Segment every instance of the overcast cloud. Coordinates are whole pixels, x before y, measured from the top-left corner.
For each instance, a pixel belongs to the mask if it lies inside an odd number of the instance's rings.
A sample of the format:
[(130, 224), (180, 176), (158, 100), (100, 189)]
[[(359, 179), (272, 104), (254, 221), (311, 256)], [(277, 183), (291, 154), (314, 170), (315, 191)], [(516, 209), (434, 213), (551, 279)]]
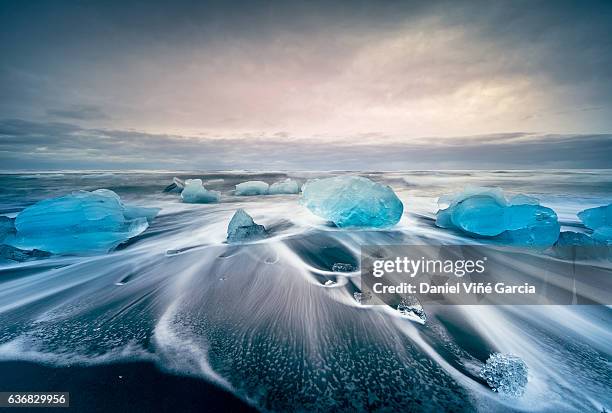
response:
[(0, 1), (0, 117), (2, 126), (0, 159), (3, 168), (60, 168), (95, 167), (146, 168), (168, 167), (294, 169), (363, 169), (390, 167), (394, 169), (453, 167), (607, 167), (612, 129), (612, 1), (410, 2), (351, 1), (343, 2), (264, 2), (50, 1), (22, 2)]

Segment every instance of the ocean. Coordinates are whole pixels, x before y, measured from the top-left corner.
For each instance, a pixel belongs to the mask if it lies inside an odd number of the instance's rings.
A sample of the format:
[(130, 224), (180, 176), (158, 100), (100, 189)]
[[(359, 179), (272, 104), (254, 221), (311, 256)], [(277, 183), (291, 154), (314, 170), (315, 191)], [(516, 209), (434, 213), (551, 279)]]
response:
[[(34, 202), (78, 190), (111, 189), (127, 203), (161, 208), (161, 212), (146, 231), (107, 254), (54, 257), (24, 262), (0, 261), (0, 391), (71, 391), (71, 403), (81, 411), (167, 410), (175, 399), (179, 411), (258, 411), (563, 412), (599, 412), (612, 409), (612, 312), (608, 306), (424, 306), (428, 321), (420, 326), (381, 306), (362, 306), (353, 298), (359, 271), (341, 274), (331, 270), (336, 262), (358, 267), (362, 244), (455, 244), (474, 241), (434, 225), (438, 197), (471, 185), (500, 187), (509, 193), (530, 195), (556, 211), (563, 230), (585, 231), (576, 214), (579, 210), (612, 203), (612, 170), (562, 170), (528, 171), (474, 171), (351, 172), (391, 186), (405, 206), (403, 218), (389, 230), (349, 230), (332, 227), (300, 205), (299, 195), (237, 197), (232, 194), (235, 184), (249, 180), (275, 182), (289, 177), (302, 183), (311, 178), (339, 175), (350, 172), (253, 172), (247, 171), (171, 172), (62, 171), (0, 174), (0, 215), (12, 217)], [(477, 373), (492, 352), (512, 353), (522, 358), (530, 370), (524, 396), (510, 399), (492, 391)], [(237, 208), (243, 208), (270, 233), (264, 240), (238, 246), (225, 243), (227, 224)], [(206, 188), (222, 192), (221, 202), (214, 204), (185, 204), (177, 193), (162, 191), (174, 178), (203, 178)]]

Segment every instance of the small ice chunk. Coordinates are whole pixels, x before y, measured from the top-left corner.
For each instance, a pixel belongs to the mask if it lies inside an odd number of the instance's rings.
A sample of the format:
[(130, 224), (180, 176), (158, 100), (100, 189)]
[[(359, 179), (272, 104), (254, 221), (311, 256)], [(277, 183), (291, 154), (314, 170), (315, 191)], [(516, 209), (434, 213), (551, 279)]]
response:
[(270, 185), (268, 193), (271, 195), (276, 194), (299, 194), (299, 187), (297, 182), (291, 179), (285, 179), (287, 180), (277, 182)]
[(255, 240), (265, 238), (266, 234), (265, 226), (256, 224), (253, 220), (251, 216), (242, 209), (238, 209), (233, 216), (228, 226), (227, 237), (228, 242), (239, 242)]
[(266, 182), (260, 181), (248, 181), (236, 185), (235, 195), (241, 196), (245, 196), (264, 195), (268, 194), (269, 186)]
[(337, 226), (343, 228), (348, 227), (385, 228), (395, 225), (401, 218), (403, 211), (403, 204), (390, 187), (372, 181), (364, 177), (348, 175), (322, 179), (308, 180), (302, 189), (302, 198), (301, 203), (316, 215), (332, 222)]
[(363, 292), (354, 292), (353, 296), (356, 301), (360, 304), (364, 305), (368, 303), (371, 299), (373, 295), (369, 292), (361, 293)]
[(201, 179), (189, 179), (185, 181), (185, 186), (181, 194), (182, 202), (191, 203), (214, 203), (219, 201), (220, 197), (220, 193), (216, 191), (211, 191), (204, 188), (203, 183)]
[(167, 187), (162, 191), (166, 193), (169, 192), (180, 192), (184, 189), (185, 185), (185, 182), (179, 178), (178, 177), (174, 177), (173, 179), (173, 183), (167, 186)]
[(560, 228), (556, 214), (552, 209), (540, 206), (535, 198), (518, 195), (507, 201), (500, 188), (494, 188), (467, 187), (463, 192), (449, 196), (440, 197), (439, 204), (448, 204), (447, 209), (440, 209), (436, 215), (436, 225), (443, 228), (454, 229), (476, 238), (491, 238), (510, 245), (525, 246), (532, 246), (546, 248), (552, 246), (558, 239)]
[(328, 280), (323, 284), (326, 286), (331, 286), (336, 284), (336, 282), (332, 280)]
[(98, 252), (107, 252), (123, 242), (143, 232), (148, 226), (150, 221), (160, 210), (156, 208), (147, 208), (125, 205), (117, 194), (109, 190), (102, 189), (91, 192), (81, 190), (65, 196), (41, 201), (21, 211), (15, 219), (15, 233), (7, 236), (4, 242), (8, 245), (25, 250), (41, 250), (56, 254), (72, 254)]
[(510, 354), (492, 353), (478, 375), (487, 381), (487, 383), (493, 391), (502, 394), (513, 397), (519, 397), (523, 395), (528, 381), (528, 368), (524, 361), (518, 357)]
[(593, 231), (592, 238), (602, 245), (612, 245), (612, 204), (607, 204), (609, 205), (584, 210), (578, 213), (578, 216), (585, 226)]
[(334, 263), (332, 266), (332, 271), (335, 272), (352, 272), (356, 269), (350, 264), (346, 263)]
[(425, 312), (422, 306), (417, 298), (412, 296), (402, 298), (400, 302), (397, 307), (397, 311), (402, 315), (422, 324), (426, 322), (427, 317)]

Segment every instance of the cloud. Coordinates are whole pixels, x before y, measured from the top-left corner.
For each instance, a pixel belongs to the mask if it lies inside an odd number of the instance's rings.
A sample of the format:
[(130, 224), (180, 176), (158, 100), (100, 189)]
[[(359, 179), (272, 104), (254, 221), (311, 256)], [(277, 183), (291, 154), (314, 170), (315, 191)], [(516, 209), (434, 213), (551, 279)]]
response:
[[(0, 17), (5, 34), (0, 40), (3, 58), (0, 64), (0, 112), (5, 117), (35, 119), (47, 110), (50, 120), (79, 120), (85, 126), (143, 130), (191, 135), (202, 132), (230, 136), (255, 130), (268, 135), (283, 130), (294, 136), (326, 134), (346, 137), (374, 131), (403, 137), (472, 135), (527, 130), (545, 133), (609, 133), (612, 129), (612, 83), (612, 45), (608, 39), (612, 19), (612, 2), (592, 2), (588, 7), (562, 0), (555, 2), (514, 1), (510, 2), (374, 2), (245, 2), (238, 5), (220, 2), (111, 2), (76, 6), (71, 2), (38, 2), (33, 6), (15, 2)], [(95, 102), (100, 112), (79, 110), (78, 102)]]
[(73, 120), (95, 120), (108, 119), (108, 117), (99, 107), (91, 105), (84, 105), (80, 106), (76, 105), (72, 105), (68, 108), (58, 109), (47, 109), (46, 111), (47, 115), (49, 115), (53, 117), (62, 118)]
[(544, 135), (521, 133), (440, 138), (431, 137), (407, 140), (395, 139), (388, 140), (384, 135), (370, 134), (366, 140), (363, 135), (351, 137), (352, 141), (328, 137), (323, 141), (286, 136), (286, 132), (269, 136), (222, 138), (145, 133), (131, 130), (109, 130), (80, 127), (72, 124), (51, 122), (44, 123), (19, 120), (1, 120), (0, 125), (0, 163), (4, 169), (151, 169), (208, 170), (250, 169), (267, 170), (396, 170), (419, 169), (529, 169), (560, 168), (612, 168), (612, 161), (608, 154), (612, 152), (612, 134), (572, 135)]

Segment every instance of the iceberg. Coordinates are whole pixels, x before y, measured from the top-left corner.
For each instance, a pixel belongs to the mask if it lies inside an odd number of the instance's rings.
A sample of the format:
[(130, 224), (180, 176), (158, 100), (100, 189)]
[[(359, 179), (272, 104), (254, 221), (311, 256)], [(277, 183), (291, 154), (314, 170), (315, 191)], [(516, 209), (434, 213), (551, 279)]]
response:
[(400, 219), (403, 213), (403, 204), (391, 188), (372, 181), (366, 178), (357, 176), (340, 176), (329, 178), (309, 180), (303, 185), (301, 203), (312, 212), (318, 216), (332, 222), (337, 226), (343, 228), (357, 227), (376, 228), (385, 228), (395, 225)]
[(277, 182), (270, 185), (268, 193), (272, 195), (277, 194), (299, 194), (299, 187), (297, 182), (291, 179), (285, 179), (287, 180)]
[(479, 373), (480, 377), (486, 380), (488, 385), (494, 392), (513, 397), (519, 397), (523, 395), (528, 381), (528, 369), (523, 360), (516, 356), (507, 354), (497, 353), (492, 353)]
[(440, 209), (436, 215), (436, 225), (441, 228), (454, 229), (474, 238), (490, 238), (510, 245), (539, 247), (546, 248), (551, 246), (558, 240), (560, 229), (556, 213), (552, 209), (539, 205), (537, 199), (523, 195), (518, 195), (507, 200), (500, 188), (468, 187), (461, 193), (440, 197), (439, 204), (448, 204), (447, 209)]
[(160, 210), (156, 208), (147, 208), (125, 205), (114, 191), (100, 189), (92, 192), (78, 191), (65, 196), (43, 200), (21, 211), (15, 219), (15, 233), (6, 236), (4, 243), (13, 247), (24, 250), (41, 250), (56, 254), (71, 254), (101, 252), (107, 252), (123, 242), (142, 233)]
[(181, 197), (183, 202), (190, 203), (214, 203), (220, 201), (220, 193), (216, 191), (211, 191), (204, 188), (203, 183), (201, 179), (189, 179), (185, 181), (185, 187), (181, 193)]
[(253, 220), (251, 216), (242, 209), (238, 209), (233, 216), (229, 223), (227, 233), (227, 238), (228, 242), (239, 242), (250, 241), (265, 238), (266, 234), (265, 226), (256, 224)]
[(599, 243), (605, 245), (612, 245), (612, 204), (607, 205), (594, 208), (586, 209), (578, 213), (579, 218), (587, 228), (593, 230), (592, 238)]
[(241, 196), (245, 196), (264, 195), (268, 194), (269, 186), (266, 182), (260, 181), (248, 181), (236, 185), (235, 195)]

